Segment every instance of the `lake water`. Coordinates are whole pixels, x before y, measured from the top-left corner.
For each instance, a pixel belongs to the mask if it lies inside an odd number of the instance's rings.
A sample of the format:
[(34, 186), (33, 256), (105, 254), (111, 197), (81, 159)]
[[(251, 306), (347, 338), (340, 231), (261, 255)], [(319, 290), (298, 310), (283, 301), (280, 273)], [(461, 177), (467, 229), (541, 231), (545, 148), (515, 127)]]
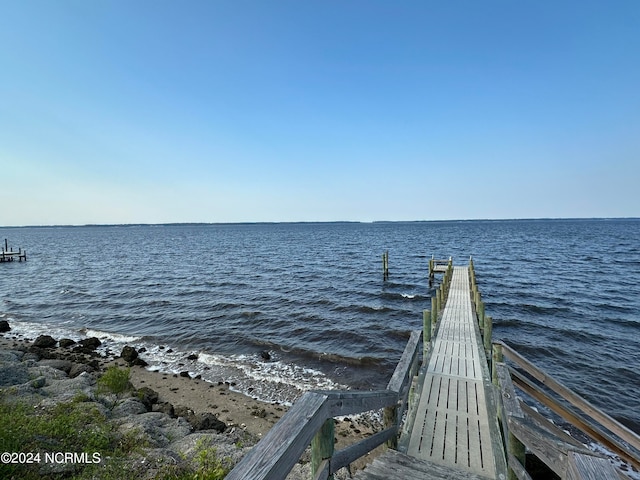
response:
[[(472, 254), (487, 313), (494, 318), (494, 339), (502, 339), (542, 368), (621, 421), (640, 432), (640, 220), (553, 220), (284, 224), (45, 227), (0, 228), (0, 239), (27, 250), (29, 261), (0, 264), (0, 318), (10, 321), (12, 333), (32, 338), (43, 333), (76, 339), (97, 334), (117, 354), (125, 344), (148, 349), (142, 356), (155, 369), (171, 372), (187, 370), (208, 380), (234, 382), (234, 388), (266, 401), (292, 402), (304, 390), (318, 388), (384, 389), (404, 348), (411, 330), (422, 328), (422, 310), (430, 308), (428, 259), (453, 256), (455, 264), (466, 264)], [(390, 279), (383, 281), (381, 255), (389, 250)], [(191, 352), (199, 355), (197, 362), (185, 359)]]

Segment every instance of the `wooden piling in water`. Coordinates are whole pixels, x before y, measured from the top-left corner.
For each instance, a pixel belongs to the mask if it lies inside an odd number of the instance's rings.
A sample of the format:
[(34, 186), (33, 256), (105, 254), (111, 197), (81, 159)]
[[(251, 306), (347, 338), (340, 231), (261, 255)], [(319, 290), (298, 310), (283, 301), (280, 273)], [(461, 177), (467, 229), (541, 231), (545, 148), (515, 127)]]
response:
[(388, 251), (385, 251), (382, 256), (383, 270), (383, 276), (384, 280), (387, 280), (389, 275), (389, 256)]

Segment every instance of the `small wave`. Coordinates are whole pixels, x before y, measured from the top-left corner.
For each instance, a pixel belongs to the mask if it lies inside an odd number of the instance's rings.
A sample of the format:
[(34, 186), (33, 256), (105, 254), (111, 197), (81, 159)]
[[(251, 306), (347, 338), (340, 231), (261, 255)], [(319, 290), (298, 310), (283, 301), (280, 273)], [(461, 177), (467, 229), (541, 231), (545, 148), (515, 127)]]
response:
[(523, 308), (524, 312), (536, 314), (550, 315), (571, 313), (571, 309), (567, 307), (553, 306), (554, 307), (529, 304), (522, 304), (521, 307)]
[(417, 293), (389, 292), (388, 291), (381, 294), (382, 298), (393, 300), (421, 300), (427, 298), (426, 296)]
[(117, 343), (132, 343), (139, 342), (141, 338), (140, 336), (126, 335), (103, 331), (91, 329), (81, 329), (80, 332), (81, 333), (88, 337), (96, 337), (103, 341), (109, 341)]
[[(302, 366), (283, 360), (274, 352), (267, 362), (259, 354), (245, 354), (223, 355), (204, 352), (176, 350), (155, 346), (148, 349), (143, 358), (149, 363), (148, 369), (176, 374), (186, 370), (193, 376), (199, 376), (204, 380), (213, 383), (224, 381), (231, 384), (231, 389), (265, 402), (291, 404), (306, 391), (317, 389), (334, 389), (347, 387), (336, 383), (319, 370)], [(188, 356), (194, 353), (198, 356), (196, 360), (188, 360)]]
[(361, 313), (365, 314), (372, 313), (376, 313), (393, 311), (393, 309), (389, 307), (382, 305), (338, 305), (333, 308), (334, 311), (339, 312)]

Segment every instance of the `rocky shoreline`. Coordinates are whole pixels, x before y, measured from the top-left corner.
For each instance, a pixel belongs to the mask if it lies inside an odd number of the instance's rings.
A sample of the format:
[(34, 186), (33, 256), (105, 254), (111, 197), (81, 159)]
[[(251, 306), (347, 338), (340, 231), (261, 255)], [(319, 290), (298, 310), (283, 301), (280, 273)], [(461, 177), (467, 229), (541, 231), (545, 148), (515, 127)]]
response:
[[(127, 346), (120, 352), (97, 353), (96, 349), (100, 344), (100, 339), (93, 337), (78, 341), (41, 336), (33, 340), (11, 334), (9, 324), (4, 320), (0, 324), (0, 402), (27, 404), (35, 408), (44, 408), (71, 401), (81, 395), (95, 406), (121, 435), (136, 431), (139, 444), (146, 446), (126, 460), (124, 468), (135, 473), (137, 479), (166, 478), (165, 471), (184, 471), (195, 468), (194, 463), (204, 445), (225, 462), (226, 468), (235, 465), (279, 419), (287, 411), (284, 405), (264, 403), (233, 391), (230, 384), (221, 380), (216, 384), (189, 377), (189, 373), (171, 374), (145, 369), (144, 353)], [(379, 427), (375, 421), (346, 419), (336, 423), (337, 448), (351, 444), (374, 433)], [(128, 368), (131, 387), (126, 394), (117, 395), (99, 392), (98, 380), (108, 368), (115, 366), (123, 369)], [(56, 478), (73, 473), (74, 464), (46, 465), (38, 472), (44, 478)], [(291, 480), (311, 478), (308, 453), (298, 463), (287, 478)], [(374, 454), (353, 464), (354, 471), (361, 468), (373, 458)], [(345, 470), (335, 478), (350, 478), (350, 474)]]

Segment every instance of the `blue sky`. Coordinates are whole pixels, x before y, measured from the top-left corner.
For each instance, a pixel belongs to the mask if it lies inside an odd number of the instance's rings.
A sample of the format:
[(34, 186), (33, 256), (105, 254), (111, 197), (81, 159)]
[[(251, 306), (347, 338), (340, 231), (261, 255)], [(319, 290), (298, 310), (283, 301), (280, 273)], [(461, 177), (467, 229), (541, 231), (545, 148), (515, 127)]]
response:
[(0, 225), (119, 223), (380, 220), (640, 216), (640, 4), (637, 0), (595, 1), (261, 1), (70, 1), (0, 0)]

